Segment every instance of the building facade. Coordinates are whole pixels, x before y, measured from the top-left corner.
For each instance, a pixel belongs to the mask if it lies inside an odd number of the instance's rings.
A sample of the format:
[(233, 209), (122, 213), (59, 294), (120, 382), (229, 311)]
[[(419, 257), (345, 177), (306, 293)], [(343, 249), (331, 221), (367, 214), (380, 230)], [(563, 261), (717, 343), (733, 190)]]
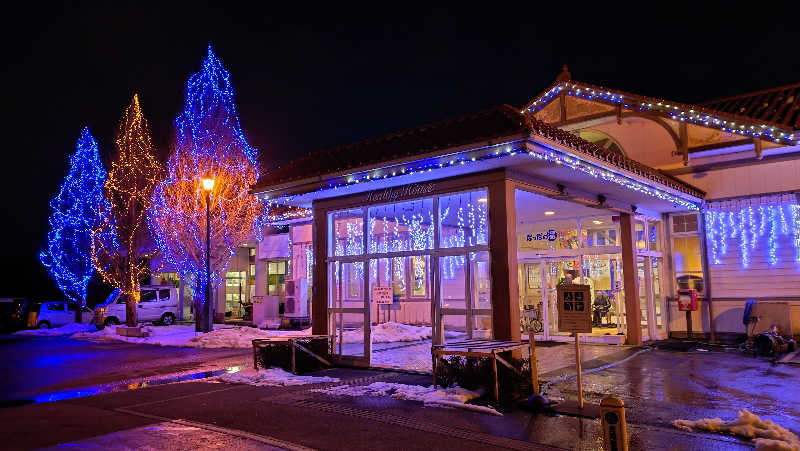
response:
[[(272, 225), (255, 251), (253, 296), (279, 296), (282, 316), (310, 320), (315, 334), (330, 334), (339, 361), (368, 365), (373, 364), (371, 330), (382, 322), (430, 326), (434, 344), (473, 336), (515, 341), (531, 331), (542, 340), (569, 340), (569, 333), (557, 330), (556, 285), (569, 281), (590, 285), (594, 332), (583, 337), (588, 341), (635, 344), (687, 333), (687, 316), (677, 308), (678, 289), (694, 289), (700, 298), (699, 309), (691, 314), (693, 331), (716, 339), (745, 333), (742, 315), (746, 299), (778, 305), (788, 319), (779, 326), (786, 333), (800, 334), (800, 163), (798, 138), (800, 84), (699, 105), (687, 105), (574, 82), (565, 71), (554, 84), (520, 110), (506, 105), (374, 139), (311, 154), (265, 174), (252, 192), (270, 206)], [(377, 295), (376, 286), (391, 289), (391, 302)], [(343, 339), (361, 333), (364, 340)]]

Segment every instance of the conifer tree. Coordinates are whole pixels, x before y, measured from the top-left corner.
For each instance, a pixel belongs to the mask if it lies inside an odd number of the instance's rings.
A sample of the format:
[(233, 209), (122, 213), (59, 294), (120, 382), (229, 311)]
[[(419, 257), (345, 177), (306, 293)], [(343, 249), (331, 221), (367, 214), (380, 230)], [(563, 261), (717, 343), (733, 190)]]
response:
[(121, 120), (115, 142), (115, 151), (108, 179), (105, 185), (105, 193), (109, 207), (101, 224), (96, 228), (92, 242), (92, 257), (96, 268), (105, 281), (117, 288), (126, 296), (126, 325), (135, 326), (137, 322), (136, 309), (140, 296), (141, 281), (150, 273), (150, 262), (157, 249), (149, 235), (146, 219), (147, 212), (151, 207), (152, 193), (161, 176), (161, 167), (156, 159), (148, 124), (142, 113), (137, 95), (134, 95)]
[(191, 76), (187, 84), (184, 110), (176, 119), (176, 134), (175, 145), (168, 160), (167, 177), (157, 187), (154, 194), (153, 210), (149, 218), (150, 228), (165, 259), (183, 274), (192, 274), (197, 330), (207, 332), (213, 327), (213, 299), (209, 305), (205, 304), (206, 276), (206, 196), (200, 179), (211, 178), (215, 180), (208, 205), (210, 216), (210, 249), (209, 270), (212, 286), (216, 287), (223, 280), (222, 276), (237, 248), (260, 231), (264, 215), (264, 207), (249, 191), (259, 176), (256, 150), (247, 143), (240, 125), (233, 97), (229, 74), (209, 46), (202, 71)]
[(48, 270), (67, 300), (85, 306), (88, 285), (94, 271), (91, 256), (91, 244), (92, 230), (100, 224), (102, 211), (106, 209), (107, 204), (103, 192), (107, 173), (102, 163), (97, 144), (86, 126), (82, 131), (77, 143), (75, 152), (70, 156), (68, 172), (57, 195), (50, 202), (52, 213), (49, 219), (50, 227), (45, 248), (40, 254), (40, 261)]

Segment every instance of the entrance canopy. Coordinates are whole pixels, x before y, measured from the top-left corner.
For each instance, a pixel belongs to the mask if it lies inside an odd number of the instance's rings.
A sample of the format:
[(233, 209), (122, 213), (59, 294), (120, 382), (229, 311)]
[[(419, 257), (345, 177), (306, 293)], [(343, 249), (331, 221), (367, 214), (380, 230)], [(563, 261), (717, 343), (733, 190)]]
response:
[(425, 196), (427, 182), (501, 168), (514, 172), (514, 176), (546, 196), (577, 202), (592, 207), (647, 214), (700, 209), (704, 193), (686, 183), (528, 116), (506, 104), (481, 112), (376, 139), (311, 154), (265, 174), (252, 192), (272, 207), (273, 223), (311, 214), (309, 210), (314, 200), (368, 193), (376, 201)]

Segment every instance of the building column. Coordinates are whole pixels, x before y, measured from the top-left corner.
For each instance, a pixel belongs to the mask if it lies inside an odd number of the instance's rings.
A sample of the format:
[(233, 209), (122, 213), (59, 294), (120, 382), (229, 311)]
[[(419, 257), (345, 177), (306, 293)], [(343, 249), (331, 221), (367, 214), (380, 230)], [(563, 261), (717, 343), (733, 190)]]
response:
[(178, 318), (179, 322), (184, 320), (184, 299), (185, 275), (181, 275), (179, 278), (179, 284), (178, 293), (179, 301)]
[(328, 335), (328, 283), (329, 279), (328, 274), (327, 254), (328, 244), (328, 226), (327, 215), (324, 210), (314, 209), (312, 230), (314, 263), (313, 270), (312, 305), (311, 319), (312, 321), (312, 334), (317, 335)]
[(490, 183), (488, 188), (490, 268), (491, 278), (492, 323), (494, 340), (520, 341), (520, 325), (516, 223), (515, 196), (514, 184), (506, 179)]
[(626, 317), (626, 329), (627, 344), (632, 345), (642, 345), (641, 322), (641, 312), (640, 308), (638, 275), (636, 257), (636, 249), (634, 219), (629, 213), (620, 213), (620, 235), (622, 251), (624, 298)]

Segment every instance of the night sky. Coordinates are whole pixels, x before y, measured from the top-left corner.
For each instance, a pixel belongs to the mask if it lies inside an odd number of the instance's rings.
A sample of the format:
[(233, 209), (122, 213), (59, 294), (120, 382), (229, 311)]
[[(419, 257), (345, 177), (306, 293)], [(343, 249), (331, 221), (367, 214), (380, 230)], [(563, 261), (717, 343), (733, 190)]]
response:
[(416, 8), (405, 3), (386, 3), (383, 9), (320, 8), (312, 2), (295, 2), (297, 10), (282, 6), (234, 7), (231, 2), (144, 7), (136, 3), (103, 7), (55, 6), (31, 2), (30, 10), (6, 11), (3, 28), (2, 98), (5, 165), (3, 183), (2, 258), (0, 262), (0, 296), (62, 297), (37, 260), (47, 232), (48, 203), (59, 187), (82, 126), (89, 125), (105, 158), (110, 154), (118, 121), (134, 93), (138, 93), (163, 159), (168, 154), (174, 119), (182, 105), (186, 78), (199, 70), (209, 42), (232, 76), (242, 126), (251, 144), (260, 151), (264, 166), (268, 168), (315, 150), (380, 135), (504, 103), (521, 106), (552, 84), (563, 63), (568, 63), (574, 79), (634, 93), (691, 103), (800, 81), (796, 15), (752, 4), (742, 12), (728, 9), (732, 2), (702, 10), (683, 10), (671, 2), (669, 8), (654, 11), (655, 4), (637, 3), (642, 10), (612, 11), (597, 4), (591, 9), (578, 7), (579, 3), (560, 2), (562, 10), (510, 7), (503, 3), (483, 3), (481, 9), (467, 9), (465, 1), (451, 8)]

